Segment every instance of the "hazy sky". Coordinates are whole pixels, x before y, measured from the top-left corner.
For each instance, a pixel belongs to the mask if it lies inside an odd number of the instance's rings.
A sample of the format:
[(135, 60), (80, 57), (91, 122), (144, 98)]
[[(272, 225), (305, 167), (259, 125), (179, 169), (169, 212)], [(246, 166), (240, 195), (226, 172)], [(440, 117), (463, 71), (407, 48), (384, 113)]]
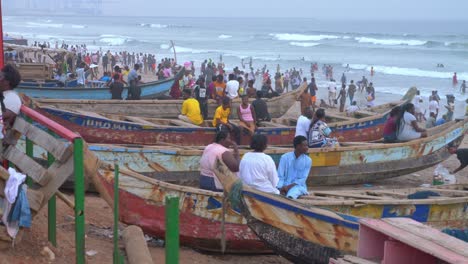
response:
[(355, 19), (410, 20), (468, 20), (468, 1), (464, 0), (323, 0), (319, 1), (315, 0), (238, 0), (234, 1), (206, 0), (175, 0), (171, 1), (135, 0), (103, 0), (106, 14), (156, 16), (212, 16), (221, 17), (225, 16), (240, 17), (303, 17), (323, 19)]

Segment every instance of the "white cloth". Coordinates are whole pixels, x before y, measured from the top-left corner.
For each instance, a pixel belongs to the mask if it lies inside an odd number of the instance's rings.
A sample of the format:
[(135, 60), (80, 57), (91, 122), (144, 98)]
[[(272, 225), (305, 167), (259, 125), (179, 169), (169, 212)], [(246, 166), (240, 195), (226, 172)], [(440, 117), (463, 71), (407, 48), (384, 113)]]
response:
[(407, 141), (419, 138), (421, 137), (421, 133), (415, 131), (414, 127), (412, 126), (411, 122), (417, 120), (415, 116), (408, 112), (405, 112), (401, 121), (400, 126), (399, 132), (397, 138), (401, 141)]
[(20, 109), (22, 104), (21, 100), (17, 93), (13, 90), (8, 90), (3, 92), (5, 108), (11, 111), (17, 115), (20, 113)]
[(437, 113), (437, 112), (439, 108), (439, 103), (435, 100), (431, 100), (429, 103), (429, 112)]
[(85, 85), (85, 80), (86, 80), (84, 68), (78, 68), (76, 69), (77, 79), (77, 83), (83, 85)]
[(16, 199), (18, 192), (18, 187), (25, 181), (26, 177), (27, 176), (23, 174), (18, 172), (13, 168), (10, 167), (8, 170), (9, 174), (9, 177), (6, 183), (4, 191), (6, 197), (9, 203), (14, 203)]
[(307, 138), (308, 132), (311, 122), (311, 120), (306, 117), (302, 115), (298, 118), (296, 126), (295, 138), (296, 137), (300, 135), (303, 136)]
[(239, 82), (236, 80), (231, 80), (226, 83), (226, 93), (229, 98), (233, 99), (237, 97), (238, 97)]
[(351, 105), (347, 107), (346, 112), (349, 114), (351, 114), (359, 110), (359, 107), (356, 105)]
[(422, 112), (421, 109), (422, 96), (420, 95), (416, 95), (413, 100), (413, 102), (412, 102), (415, 107), (415, 113), (420, 113)]
[(276, 169), (275, 163), (271, 157), (263, 153), (257, 152), (249, 152), (244, 155), (240, 163), (240, 168), (239, 175), (243, 182), (249, 186), (258, 190), (269, 193), (279, 194), (280, 192), (276, 187), (279, 181), (278, 175)]

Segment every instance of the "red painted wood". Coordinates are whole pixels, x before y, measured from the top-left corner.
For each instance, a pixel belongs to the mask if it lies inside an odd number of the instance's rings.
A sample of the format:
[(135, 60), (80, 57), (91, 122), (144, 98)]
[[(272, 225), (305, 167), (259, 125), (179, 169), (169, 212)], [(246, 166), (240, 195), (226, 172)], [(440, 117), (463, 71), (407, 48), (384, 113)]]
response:
[(362, 258), (369, 259), (383, 259), (384, 255), (384, 249), (383, 244), (389, 237), (385, 235), (370, 228), (365, 225), (361, 224), (359, 228), (359, 238), (358, 243), (357, 256)]
[[(164, 238), (165, 232), (165, 208), (163, 204), (152, 204), (148, 203), (143, 199), (126, 191), (120, 190), (119, 194), (120, 198), (119, 204), (120, 208), (120, 220), (125, 223), (140, 226), (145, 233), (160, 238)], [(187, 211), (180, 210), (180, 244), (202, 250), (220, 252), (221, 250), (221, 222), (211, 219), (201, 217), (193, 214)], [(247, 225), (239, 224), (225, 223), (226, 252), (239, 253), (262, 253), (271, 252), (257, 236), (251, 231)], [(113, 184), (108, 182), (101, 178), (100, 181), (108, 193), (113, 197)]]
[(61, 137), (70, 141), (72, 141), (75, 139), (80, 137), (81, 136), (73, 132), (56, 122), (50, 119), (38, 112), (37, 112), (26, 106), (22, 105), (21, 108), (21, 112), (32, 119), (33, 120), (45, 126)]

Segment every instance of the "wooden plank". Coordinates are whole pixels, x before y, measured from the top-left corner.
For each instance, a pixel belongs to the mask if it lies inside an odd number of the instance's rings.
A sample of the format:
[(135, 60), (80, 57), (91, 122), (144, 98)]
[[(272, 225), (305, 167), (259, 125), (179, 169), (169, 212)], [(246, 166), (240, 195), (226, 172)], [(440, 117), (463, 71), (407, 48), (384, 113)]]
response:
[[(411, 234), (427, 240), (442, 247), (443, 247), (460, 255), (467, 257), (466, 261), (468, 261), (468, 243), (446, 234), (441, 232), (438, 230), (428, 226), (420, 223), (416, 221), (405, 218), (386, 218), (388, 219), (383, 219), (383, 221), (403, 231), (407, 234)], [(418, 245), (408, 238), (408, 241), (401, 241), (419, 249)], [(439, 256), (438, 254), (432, 254), (438, 252), (426, 252), (432, 255)], [(430, 247), (433, 246), (428, 243)]]
[(319, 196), (327, 196), (346, 197), (363, 199), (378, 200), (383, 200), (387, 198), (382, 197), (366, 195), (361, 194), (357, 194), (339, 191), (333, 192), (335, 191), (313, 191), (314, 195)]
[(56, 192), (61, 185), (70, 177), (73, 177), (74, 173), (74, 160), (72, 156), (64, 163), (54, 162), (47, 171), (50, 175), (50, 180), (47, 184), (40, 188), (44, 195), (44, 203), (48, 201)]
[(73, 110), (76, 112), (80, 114), (93, 117), (98, 118), (105, 119), (109, 119), (106, 117), (93, 112), (81, 110)]
[(150, 122), (142, 118), (133, 116), (125, 116), (125, 119), (130, 121), (133, 122), (138, 123), (144, 125), (154, 126), (158, 126), (158, 124)]
[(185, 122), (181, 120), (172, 119), (171, 122), (173, 124), (178, 126), (187, 127), (195, 127), (195, 128), (199, 127), (199, 126), (186, 122)]
[(263, 127), (281, 127), (279, 128), (286, 127), (290, 127), (282, 124), (272, 122), (262, 121), (261, 123), (260, 121), (260, 126)]
[[(441, 259), (450, 263), (466, 263), (468, 260), (463, 254), (456, 253), (456, 252), (441, 245), (437, 244), (432, 241), (419, 236), (399, 228), (399, 226), (395, 225), (389, 223), (388, 220), (393, 220), (397, 218), (388, 218), (383, 220), (371, 219), (361, 219), (359, 222), (369, 228), (377, 231), (397, 240), (405, 243), (427, 253), (435, 256)], [(453, 239), (460, 241), (466, 250), (466, 243), (453, 237)], [(410, 219), (404, 218), (405, 220), (414, 222), (420, 224), (415, 221)], [(447, 234), (447, 239), (452, 239)]]
[(44, 168), (33, 160), (33, 159), (29, 157), (23, 152), (19, 150), (14, 146), (10, 146), (4, 153), (4, 158), (10, 161), (14, 164), (25, 174), (32, 178), (36, 182), (43, 186), (47, 184), (50, 176)]
[(25, 136), (30, 139), (36, 144), (42, 147), (49, 152), (54, 156), (56, 160), (62, 161), (66, 159), (73, 154), (71, 151), (67, 151), (67, 147), (65, 143), (58, 140), (46, 132), (39, 128), (27, 122), (21, 118), (17, 118), (14, 124), (13, 129), (19, 132)]
[(346, 255), (342, 258), (345, 260), (351, 263), (360, 264), (376, 264), (379, 262), (376, 262), (368, 260), (354, 256), (350, 255)]

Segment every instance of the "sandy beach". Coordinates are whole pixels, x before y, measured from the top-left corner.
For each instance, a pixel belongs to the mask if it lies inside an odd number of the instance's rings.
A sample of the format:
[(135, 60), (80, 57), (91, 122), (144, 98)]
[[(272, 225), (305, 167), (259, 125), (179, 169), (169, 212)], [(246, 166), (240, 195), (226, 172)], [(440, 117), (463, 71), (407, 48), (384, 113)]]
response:
[[(23, 232), (22, 241), (11, 250), (0, 252), (2, 259), (1, 263), (66, 263), (74, 260), (74, 234), (73, 211), (57, 198), (57, 237), (58, 247), (55, 248), (47, 243), (47, 208), (43, 208), (34, 219), (32, 228)], [(113, 216), (112, 211), (105, 201), (95, 194), (87, 194), (86, 199), (85, 217), (86, 221), (86, 239), (87, 263), (111, 263), (113, 246), (112, 241), (112, 234)], [(282, 257), (274, 255), (231, 255), (209, 254), (196, 251), (189, 248), (181, 247), (180, 252), (180, 263), (240, 263), (244, 264), (257, 263), (290, 263)], [(311, 187), (310, 190), (367, 189), (384, 189), (417, 187), (423, 184), (431, 184), (435, 167), (427, 169), (407, 175), (382, 181), (366, 184), (330, 187)], [(149, 248), (154, 261), (158, 263), (164, 263), (165, 252), (161, 244), (149, 242)], [(456, 156), (452, 156), (441, 164), (451, 170), (459, 166)], [(466, 168), (456, 174), (457, 183), (468, 183), (468, 172)], [(45, 246), (49, 247), (55, 254), (55, 260), (51, 261), (47, 256), (40, 255)], [(465, 138), (461, 147), (468, 148), (468, 138)], [(125, 224), (120, 224), (118, 229), (123, 230)], [(68, 194), (69, 198), (73, 200), (73, 196)]]

